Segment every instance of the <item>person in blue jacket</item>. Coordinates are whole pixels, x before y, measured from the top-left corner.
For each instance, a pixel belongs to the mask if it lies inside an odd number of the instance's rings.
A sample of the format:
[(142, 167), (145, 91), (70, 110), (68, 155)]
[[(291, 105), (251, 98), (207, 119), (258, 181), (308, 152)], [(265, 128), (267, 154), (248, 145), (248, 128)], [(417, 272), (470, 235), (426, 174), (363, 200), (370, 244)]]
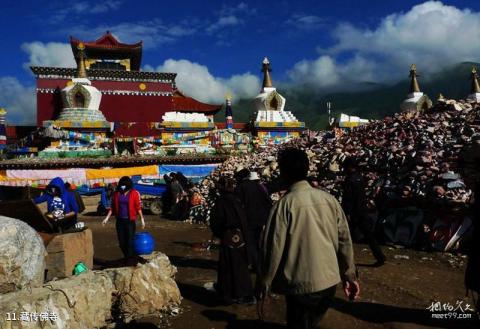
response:
[(54, 226), (59, 227), (64, 230), (72, 227), (77, 223), (78, 206), (74, 194), (66, 189), (64, 182), (60, 177), (56, 177), (48, 184), (44, 193), (33, 200), (37, 204), (47, 202), (47, 217), (53, 221)]

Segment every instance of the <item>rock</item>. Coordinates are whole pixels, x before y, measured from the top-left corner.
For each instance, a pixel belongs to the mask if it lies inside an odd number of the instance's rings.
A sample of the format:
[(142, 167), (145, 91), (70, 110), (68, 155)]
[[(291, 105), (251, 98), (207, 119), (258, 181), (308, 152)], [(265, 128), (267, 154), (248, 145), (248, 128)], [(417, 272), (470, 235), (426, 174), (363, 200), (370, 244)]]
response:
[(36, 287), (43, 284), (45, 267), (45, 261), (46, 251), (42, 239), (32, 227), (22, 221), (16, 219), (0, 216), (0, 293), (11, 292), (26, 287)]
[(89, 269), (93, 269), (93, 246), (92, 233), (90, 229), (86, 229), (85, 231), (79, 232), (55, 235), (51, 241), (47, 245), (47, 249), (48, 255), (46, 259), (47, 275), (47, 280), (51, 280), (55, 277), (60, 278), (64, 278), (72, 275), (73, 267), (79, 262), (83, 262)]
[(110, 269), (105, 270), (106, 275), (110, 277), (114, 284), (118, 300), (116, 304), (118, 308), (118, 312), (125, 322), (151, 315), (157, 315), (162, 312), (169, 312), (180, 304), (181, 300), (180, 292), (174, 280), (174, 276), (177, 271), (176, 267), (172, 266), (167, 256), (155, 251), (152, 255), (144, 256), (150, 262), (134, 267), (129, 267)]
[(409, 258), (409, 256), (405, 255), (394, 255), (394, 259), (404, 259), (408, 260)]
[[(7, 328), (49, 328), (68, 329), (103, 328), (111, 317), (113, 284), (109, 277), (99, 272), (85, 272), (78, 276), (56, 281), (52, 281), (42, 287), (23, 290), (6, 294), (0, 296), (0, 329)], [(17, 319), (21, 316), (22, 312), (28, 312), (29, 316), (33, 314), (41, 315), (45, 311), (56, 316), (56, 321), (43, 321), (41, 317), (36, 321), (7, 321), (5, 314), (15, 312)]]

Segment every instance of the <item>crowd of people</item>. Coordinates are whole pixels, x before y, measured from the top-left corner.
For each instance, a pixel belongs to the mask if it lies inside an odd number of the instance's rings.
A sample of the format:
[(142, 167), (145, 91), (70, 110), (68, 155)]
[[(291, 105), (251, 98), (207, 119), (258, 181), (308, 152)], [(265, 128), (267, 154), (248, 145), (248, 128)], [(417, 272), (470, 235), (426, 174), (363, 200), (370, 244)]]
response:
[[(244, 168), (236, 173), (235, 178), (221, 177), (216, 185), (219, 193), (211, 214), (210, 225), (213, 233), (220, 241), (218, 276), (215, 288), (221, 299), (226, 303), (252, 304), (256, 301), (262, 302), (270, 291), (286, 295), (287, 311), (287, 324), (289, 328), (315, 328), (333, 300), (337, 284), (342, 280), (346, 296), (353, 300), (358, 298), (360, 289), (356, 276), (352, 243), (346, 217), (339, 202), (330, 194), (312, 186), (307, 180), (309, 162), (307, 154), (300, 149), (286, 148), (279, 155), (279, 161), (282, 199), (273, 204), (266, 186), (261, 183), (257, 173)], [(363, 192), (359, 190), (353, 193), (350, 202), (357, 205), (361, 200), (355, 199)], [(250, 270), (256, 274), (256, 285), (251, 281)], [(381, 261), (383, 265), (385, 259), (382, 253)]]
[[(422, 218), (422, 235), (435, 228), (435, 222), (448, 216), (448, 238), (442, 237), (444, 246), (457, 227), (453, 222), (462, 223), (467, 215), (474, 224), (465, 236), (463, 250), (469, 253), (466, 281), (467, 288), (478, 293), (480, 275), (478, 257), (478, 212), (474, 212), (474, 188), (480, 173), (478, 166), (480, 143), (480, 106), (466, 102), (441, 99), (435, 107), (423, 113), (404, 113), (357, 128), (339, 137), (329, 133), (308, 132), (300, 138), (283, 145), (274, 146), (242, 157), (232, 157), (199, 184), (200, 192), (212, 207), (208, 219), (214, 233), (222, 242), (218, 283), (220, 295), (227, 301), (243, 301), (252, 290), (248, 288), (248, 282), (242, 282), (241, 295), (236, 295), (233, 274), (225, 274), (225, 270), (235, 266), (242, 267), (237, 273), (245, 273), (245, 264), (256, 270), (257, 276), (262, 279), (265, 258), (255, 256), (263, 253), (254, 238), (261, 229), (256, 228), (252, 230), (248, 213), (257, 211), (256, 220), (264, 218), (261, 211), (273, 206), (269, 219), (264, 225), (265, 231), (263, 245), (269, 244), (270, 233), (275, 235), (270, 242), (280, 243), (279, 224), (292, 223), (293, 212), (287, 201), (295, 189), (284, 180), (281, 160), (276, 156), (292, 148), (305, 153), (308, 160), (304, 179), (312, 189), (327, 191), (339, 201), (353, 236), (358, 230), (370, 247), (379, 267), (387, 260), (378, 243), (372, 214), (385, 217), (387, 212), (404, 207), (413, 207), (431, 215)], [(250, 177), (259, 178), (258, 183), (269, 197), (270, 205), (249, 204), (241, 190)], [(288, 259), (283, 248), (290, 248), (300, 240), (292, 238), (292, 227), (288, 226), (288, 237), (280, 248), (284, 258), (272, 268), (275, 275), (287, 275), (286, 283), (295, 276), (283, 268), (281, 274), (278, 265), (288, 266)], [(275, 246), (271, 245), (264, 250), (266, 259), (271, 259)], [(236, 241), (243, 241), (236, 249), (226, 243), (234, 236)], [(286, 207), (286, 219), (280, 216), (278, 207)], [(321, 212), (310, 219), (321, 218), (326, 209), (325, 204)], [(308, 266), (308, 262), (299, 262), (297, 253), (296, 266)], [(302, 171), (298, 168), (293, 168), (291, 175)], [(234, 222), (237, 235), (230, 230)], [(287, 303), (299, 299), (287, 297)], [(224, 227), (223, 231), (219, 229), (219, 221)], [(263, 199), (256, 197), (255, 202)], [(225, 287), (230, 287), (226, 294)], [(295, 312), (288, 312), (292, 317)], [(243, 213), (236, 210), (243, 209)]]
[(197, 223), (201, 223), (205, 222), (206, 216), (206, 209), (205, 200), (202, 196), (198, 187), (193, 184), (182, 172), (172, 172), (163, 176), (167, 188), (166, 191), (162, 197), (163, 216), (172, 220), (181, 221), (188, 221)]

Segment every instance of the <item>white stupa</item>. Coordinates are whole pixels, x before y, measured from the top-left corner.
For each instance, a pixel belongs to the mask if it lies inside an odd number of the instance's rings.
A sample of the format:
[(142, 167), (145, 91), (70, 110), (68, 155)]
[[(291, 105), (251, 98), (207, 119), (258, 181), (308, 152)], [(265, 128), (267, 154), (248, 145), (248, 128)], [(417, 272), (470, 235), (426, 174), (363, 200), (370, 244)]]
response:
[(254, 122), (255, 132), (259, 140), (260, 145), (267, 145), (283, 143), (293, 138), (299, 137), (300, 132), (305, 128), (305, 123), (300, 121), (289, 111), (285, 111), (286, 99), (278, 93), (276, 89), (272, 84), (270, 73), (270, 61), (266, 58), (262, 62), (263, 82), (261, 92), (254, 98), (254, 104), (257, 114)]
[(480, 103), (480, 86), (478, 80), (477, 68), (474, 66), (472, 67), (471, 76), (471, 92), (467, 98), (467, 100), (471, 102)]
[(414, 111), (421, 111), (432, 107), (432, 102), (428, 96), (421, 91), (417, 80), (416, 65), (412, 63), (410, 70), (410, 79), (411, 77), (410, 85), (410, 89), (406, 99), (405, 99), (400, 106), (401, 110), (405, 112)]
[(102, 97), (101, 93), (96, 87), (92, 86), (92, 82), (88, 79), (85, 66), (84, 49), (84, 44), (79, 44), (80, 58), (78, 62), (77, 71), (77, 77), (68, 82), (66, 87), (62, 89), (61, 93), (64, 106), (56, 120), (52, 121), (44, 121), (44, 126), (54, 125), (63, 128), (109, 128), (110, 124), (106, 119), (104, 115), (99, 109)]
[(286, 100), (282, 95), (278, 93), (276, 89), (272, 84), (270, 73), (270, 62), (266, 57), (262, 64), (262, 71), (264, 75), (262, 88), (260, 94), (257, 95), (254, 100), (254, 104), (257, 114), (255, 122), (299, 122), (290, 111), (285, 111)]

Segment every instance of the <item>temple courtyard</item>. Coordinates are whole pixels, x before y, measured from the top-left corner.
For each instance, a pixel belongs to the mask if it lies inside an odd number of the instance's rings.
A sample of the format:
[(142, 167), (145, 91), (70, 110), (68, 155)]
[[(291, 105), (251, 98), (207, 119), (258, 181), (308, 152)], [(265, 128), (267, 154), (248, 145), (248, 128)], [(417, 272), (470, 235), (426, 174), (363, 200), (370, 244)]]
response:
[[(367, 245), (355, 244), (355, 257), (361, 284), (361, 299), (353, 303), (345, 299), (342, 290), (338, 287), (334, 303), (323, 320), (323, 328), (479, 328), (480, 323), (470, 311), (463, 312), (472, 301), (466, 296), (463, 281), (466, 258), (445, 253), (431, 253), (383, 246), (388, 262), (380, 268), (372, 266), (374, 260)], [(162, 319), (150, 318), (124, 326), (126, 328), (171, 328), (182, 329), (193, 328), (197, 329), (244, 328), (285, 328), (285, 309), (283, 296), (274, 296), (264, 303), (264, 322), (258, 321), (257, 306), (234, 305), (226, 306), (220, 304), (210, 287), (216, 278), (216, 262), (218, 255), (216, 250), (206, 250), (200, 245), (211, 238), (210, 230), (202, 225), (170, 221), (156, 216), (146, 215), (146, 230), (154, 236), (156, 244), (155, 249), (167, 254), (172, 262), (178, 269), (176, 280), (183, 298), (178, 314), (165, 315)], [(95, 207), (95, 198), (86, 198), (87, 209), (80, 218), (93, 232), (96, 264), (118, 259), (121, 255), (117, 242), (114, 220), (104, 226), (100, 225), (103, 217), (96, 216), (93, 211)], [(438, 302), (456, 308), (456, 319), (440, 319), (438, 315), (447, 312), (434, 312), (434, 307)], [(471, 319), (458, 319), (462, 316), (467, 317), (471, 315)]]

